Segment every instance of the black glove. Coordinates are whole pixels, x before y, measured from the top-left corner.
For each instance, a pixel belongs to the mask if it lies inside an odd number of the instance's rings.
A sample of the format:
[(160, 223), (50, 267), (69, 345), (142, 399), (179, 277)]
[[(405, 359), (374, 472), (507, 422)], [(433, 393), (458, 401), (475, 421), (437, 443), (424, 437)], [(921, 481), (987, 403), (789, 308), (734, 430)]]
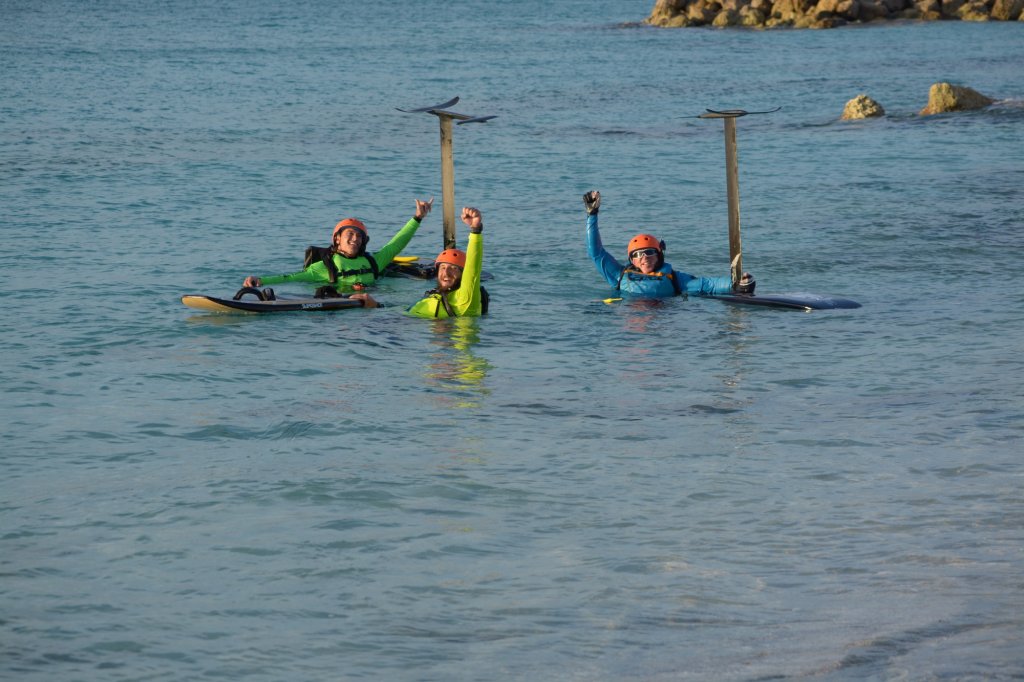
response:
[(333, 286), (322, 286), (317, 288), (314, 294), (314, 298), (319, 299), (324, 299), (343, 298), (344, 296), (338, 292)]
[(733, 287), (735, 293), (753, 295), (756, 287), (756, 282), (753, 276), (746, 272), (737, 283)]
[(599, 191), (592, 191), (583, 195), (583, 198), (588, 215), (595, 215), (598, 213), (601, 199)]

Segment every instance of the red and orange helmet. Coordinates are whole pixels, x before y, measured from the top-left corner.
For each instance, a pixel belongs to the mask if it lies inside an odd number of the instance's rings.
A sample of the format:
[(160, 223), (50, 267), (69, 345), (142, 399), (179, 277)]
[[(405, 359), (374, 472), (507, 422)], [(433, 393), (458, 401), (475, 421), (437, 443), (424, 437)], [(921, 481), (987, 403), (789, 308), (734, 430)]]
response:
[(364, 223), (356, 218), (346, 218), (337, 223), (332, 233), (332, 240), (336, 237), (338, 233), (344, 229), (349, 227), (358, 229), (363, 233), (364, 239), (368, 239), (368, 232)]
[(627, 247), (627, 258), (631, 259), (633, 252), (639, 249), (648, 248), (655, 248), (663, 258), (665, 247), (664, 241), (658, 239), (652, 235), (648, 234), (638, 234), (631, 239)]
[(440, 253), (435, 260), (435, 264), (444, 263), (454, 264), (461, 268), (465, 268), (467, 257), (466, 253), (464, 251), (457, 249), (446, 249)]

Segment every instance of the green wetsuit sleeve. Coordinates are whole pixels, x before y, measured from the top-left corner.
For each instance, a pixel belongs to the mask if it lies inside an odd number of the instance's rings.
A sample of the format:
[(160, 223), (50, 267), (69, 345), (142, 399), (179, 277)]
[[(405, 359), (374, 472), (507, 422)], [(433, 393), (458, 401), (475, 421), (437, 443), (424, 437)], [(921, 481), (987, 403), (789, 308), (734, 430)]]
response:
[(457, 316), (477, 316), (481, 315), (482, 299), (480, 287), (483, 253), (483, 241), (482, 234), (470, 233), (468, 239), (466, 266), (463, 271), (459, 288), (449, 295), (449, 301)]
[(330, 278), (326, 267), (322, 261), (313, 263), (302, 271), (288, 274), (265, 276), (260, 276), (261, 285), (279, 284), (289, 282), (299, 282), (328, 283)]
[(392, 237), (390, 241), (379, 250), (374, 252), (373, 256), (378, 266), (381, 270), (389, 264), (408, 244), (420, 226), (421, 222), (414, 217), (408, 221), (402, 229)]

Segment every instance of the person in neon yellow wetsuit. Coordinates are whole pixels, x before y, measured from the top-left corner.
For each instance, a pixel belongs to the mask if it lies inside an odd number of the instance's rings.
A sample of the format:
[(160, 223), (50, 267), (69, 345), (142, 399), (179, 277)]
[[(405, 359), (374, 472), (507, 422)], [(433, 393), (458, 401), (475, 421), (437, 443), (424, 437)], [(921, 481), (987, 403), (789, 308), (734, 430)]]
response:
[[(299, 272), (288, 274), (258, 277), (250, 276), (245, 279), (244, 286), (253, 287), (290, 282), (306, 282), (332, 286), (339, 293), (361, 289), (373, 283), (380, 273), (405, 247), (415, 234), (423, 219), (432, 209), (433, 198), (426, 202), (417, 199), (415, 215), (388, 243), (371, 255), (366, 253), (366, 245), (369, 240), (366, 226), (359, 219), (347, 218), (336, 224), (333, 232), (330, 258), (334, 269), (333, 277), (327, 262), (315, 262)], [(352, 298), (362, 299), (367, 307), (376, 307), (376, 302), (364, 294), (353, 294)]]
[(446, 249), (436, 258), (437, 272), (437, 288), (427, 293), (425, 297), (406, 310), (407, 315), (424, 318), (470, 317), (482, 315), (482, 294), (480, 285), (483, 253), (482, 229), (483, 225), (481, 213), (477, 208), (464, 207), (460, 218), (470, 229), (466, 253), (456, 249)]

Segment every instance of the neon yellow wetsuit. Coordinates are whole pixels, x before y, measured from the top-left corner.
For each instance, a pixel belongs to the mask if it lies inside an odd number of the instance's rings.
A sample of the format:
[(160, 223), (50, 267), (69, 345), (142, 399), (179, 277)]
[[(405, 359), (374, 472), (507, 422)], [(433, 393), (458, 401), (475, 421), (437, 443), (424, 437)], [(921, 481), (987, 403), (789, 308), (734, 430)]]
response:
[(448, 306), (457, 317), (480, 316), (482, 307), (482, 298), (480, 282), (481, 276), (483, 251), (482, 234), (470, 232), (468, 239), (466, 265), (463, 271), (459, 288), (448, 293), (431, 293), (410, 307), (405, 314), (422, 318), (450, 318), (443, 299), (447, 299)]
[[(374, 271), (366, 255), (348, 258), (336, 253), (331, 256), (338, 273), (334, 286), (339, 292), (352, 290), (354, 284), (371, 285), (375, 281)], [(372, 254), (379, 270), (383, 270), (405, 247), (415, 234), (421, 223), (414, 217), (379, 250)], [(261, 286), (291, 282), (309, 282), (319, 284), (330, 284), (330, 277), (327, 267), (321, 260), (313, 263), (301, 271), (289, 274), (260, 277)]]

